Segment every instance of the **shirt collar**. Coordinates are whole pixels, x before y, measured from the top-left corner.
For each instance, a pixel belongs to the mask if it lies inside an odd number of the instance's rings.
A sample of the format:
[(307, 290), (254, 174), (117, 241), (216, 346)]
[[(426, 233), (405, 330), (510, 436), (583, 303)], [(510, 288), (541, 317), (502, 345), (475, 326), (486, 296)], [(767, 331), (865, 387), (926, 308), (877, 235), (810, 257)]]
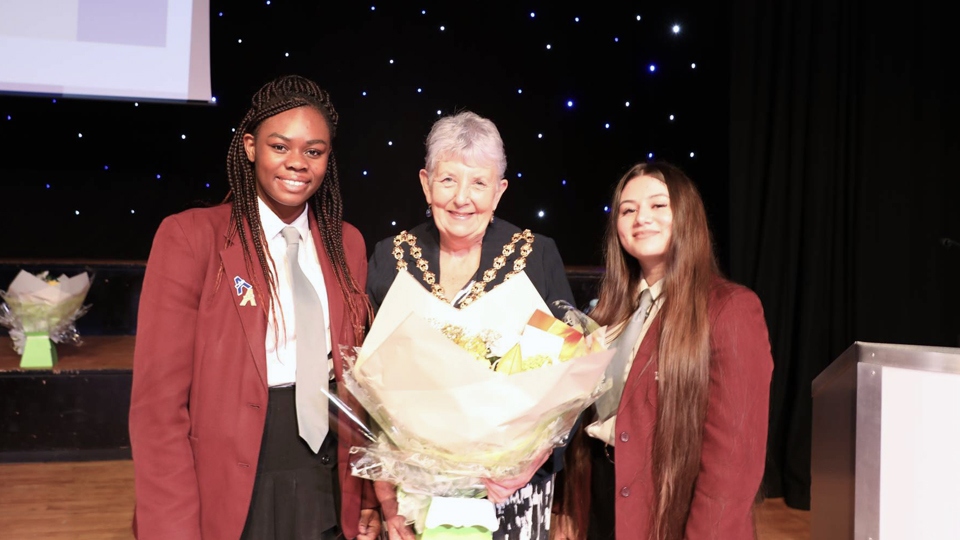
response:
[(647, 289), (650, 289), (652, 299), (655, 303), (659, 298), (663, 287), (664, 279), (662, 278), (652, 286), (648, 285), (645, 279), (641, 279), (638, 289), (638, 295)]
[[(262, 199), (258, 197), (258, 205), (262, 229), (265, 236), (268, 241), (280, 236), (283, 229), (288, 226), (266, 205)], [(289, 225), (296, 227), (300, 233), (301, 238), (307, 238), (310, 233), (309, 228), (309, 220), (308, 215), (309, 203), (305, 205), (303, 212)]]

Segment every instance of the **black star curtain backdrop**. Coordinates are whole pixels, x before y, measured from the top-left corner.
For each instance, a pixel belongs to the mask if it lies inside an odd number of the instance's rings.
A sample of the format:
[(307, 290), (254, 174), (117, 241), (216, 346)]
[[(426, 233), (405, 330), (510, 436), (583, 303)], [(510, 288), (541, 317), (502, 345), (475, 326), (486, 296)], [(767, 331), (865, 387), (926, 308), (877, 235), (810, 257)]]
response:
[(230, 138), (257, 88), (273, 77), (294, 72), (311, 78), (330, 91), (341, 119), (334, 150), (338, 157), (346, 219), (357, 225), (369, 244), (422, 222), (425, 203), (416, 177), (424, 158), (424, 138), (438, 116), (470, 109), (495, 121), (505, 141), (510, 185), (497, 212), (505, 219), (556, 239), (567, 265), (600, 265), (599, 245), (612, 186), (633, 163), (652, 158), (667, 158), (686, 168), (704, 190), (722, 251), (726, 225), (726, 115), (727, 105), (725, 11), (712, 3), (617, 2), (560, 6), (554, 2), (322, 2), (282, 0), (241, 2), (211, 1), (211, 58), (214, 105), (78, 99), (60, 96), (0, 96), (0, 178), (4, 191), (6, 225), (0, 233), (3, 258), (146, 259), (154, 230), (164, 216), (192, 206), (220, 202), (226, 193), (225, 158)]

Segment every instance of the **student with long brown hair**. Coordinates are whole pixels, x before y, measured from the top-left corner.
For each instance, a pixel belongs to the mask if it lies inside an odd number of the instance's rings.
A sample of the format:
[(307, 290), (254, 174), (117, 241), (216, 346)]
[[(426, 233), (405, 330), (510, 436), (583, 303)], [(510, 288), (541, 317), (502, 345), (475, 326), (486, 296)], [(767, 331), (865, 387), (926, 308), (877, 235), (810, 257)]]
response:
[(370, 317), (365, 292), (367, 262), (364, 241), (356, 228), (342, 221), (343, 208), (332, 144), (339, 119), (328, 94), (314, 82), (299, 76), (284, 76), (269, 82), (254, 94), (250, 107), (235, 132), (227, 157), (228, 196), (222, 205), (189, 210), (166, 218), (158, 228), (147, 264), (140, 303), (129, 420), (136, 498), (134, 533), (138, 539), (229, 539), (254, 540), (355, 538), (372, 540), (380, 534), (378, 504), (371, 483), (350, 475), (349, 449), (359, 441), (323, 397), (323, 388), (333, 389), (342, 376), (340, 345), (359, 345)]
[[(697, 540), (704, 539), (743, 540), (755, 538), (753, 508), (764, 470), (770, 382), (773, 364), (762, 305), (753, 291), (724, 279), (717, 267), (703, 202), (693, 182), (676, 166), (660, 162), (639, 164), (628, 170), (616, 187), (605, 239), (605, 272), (593, 318), (612, 329), (613, 346), (626, 353), (609, 395), (597, 402), (597, 417), (585, 427), (590, 467), (590, 525), (575, 535), (600, 540)], [(568, 489), (587, 489), (570, 476)]]

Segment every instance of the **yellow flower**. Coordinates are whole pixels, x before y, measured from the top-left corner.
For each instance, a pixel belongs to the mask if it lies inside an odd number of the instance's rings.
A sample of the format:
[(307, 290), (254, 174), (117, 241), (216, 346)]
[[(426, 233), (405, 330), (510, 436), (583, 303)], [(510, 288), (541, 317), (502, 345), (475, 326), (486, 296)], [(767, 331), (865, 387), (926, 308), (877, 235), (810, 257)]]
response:
[(464, 329), (458, 326), (450, 324), (444, 324), (440, 329), (443, 334), (449, 339), (459, 344), (464, 334)]
[(552, 363), (552, 358), (548, 355), (542, 354), (538, 354), (527, 357), (523, 357), (521, 362), (522, 366), (521, 370), (526, 371), (538, 368), (548, 363)]
[(467, 338), (458, 340), (457, 344), (470, 353), (476, 358), (489, 364), (489, 361), (487, 357), (489, 350), (486, 343), (478, 336), (472, 336)]
[(484, 363), (487, 367), (491, 367), (492, 362), (497, 358), (492, 356), (490, 346), (500, 337), (496, 332), (488, 330), (483, 331), (477, 334), (468, 335), (463, 327), (447, 323), (440, 323), (433, 321), (434, 327), (438, 328), (446, 337), (471, 354), (475, 359)]

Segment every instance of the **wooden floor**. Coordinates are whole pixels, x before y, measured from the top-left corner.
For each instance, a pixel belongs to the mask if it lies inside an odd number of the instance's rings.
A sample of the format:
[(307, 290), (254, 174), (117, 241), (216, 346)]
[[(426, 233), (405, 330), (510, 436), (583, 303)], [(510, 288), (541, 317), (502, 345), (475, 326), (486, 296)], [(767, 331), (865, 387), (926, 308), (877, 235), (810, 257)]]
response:
[(757, 517), (758, 527), (758, 540), (810, 540), (810, 512), (794, 509), (787, 506), (782, 498), (766, 500), (759, 509)]
[[(6, 540), (22, 540), (42, 538), (46, 540), (127, 540), (131, 538), (130, 525), (134, 497), (132, 461), (102, 461), (101, 462), (0, 464), (0, 536)], [(809, 540), (809, 513), (789, 508), (779, 499), (770, 499), (763, 504), (758, 515), (759, 540)]]

